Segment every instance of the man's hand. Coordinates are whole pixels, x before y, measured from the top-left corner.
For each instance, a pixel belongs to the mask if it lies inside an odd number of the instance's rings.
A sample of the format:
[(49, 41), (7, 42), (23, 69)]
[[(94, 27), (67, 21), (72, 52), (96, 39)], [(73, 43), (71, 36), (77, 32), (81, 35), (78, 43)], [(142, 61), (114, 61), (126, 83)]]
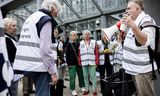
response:
[(52, 85), (56, 85), (58, 81), (58, 78), (56, 73), (54, 74), (52, 74), (51, 77), (52, 80), (50, 84)]
[(135, 25), (134, 20), (132, 20), (131, 16), (127, 15), (129, 14), (124, 14), (122, 20), (121, 19), (122, 23), (123, 23), (127, 25), (131, 28)]

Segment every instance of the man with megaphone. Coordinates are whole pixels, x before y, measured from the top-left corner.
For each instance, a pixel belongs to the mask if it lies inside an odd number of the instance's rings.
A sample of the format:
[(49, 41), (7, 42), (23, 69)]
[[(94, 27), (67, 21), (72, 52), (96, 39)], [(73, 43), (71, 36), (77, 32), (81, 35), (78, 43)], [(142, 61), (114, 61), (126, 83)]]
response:
[[(152, 64), (150, 63), (150, 59), (148, 50), (148, 46), (150, 46), (153, 50), (155, 45), (154, 43), (155, 39), (155, 31), (154, 27), (148, 27), (142, 29), (142, 31), (139, 27), (145, 23), (148, 22), (155, 24), (155, 22), (149, 15), (144, 12), (144, 5), (143, 0), (130, 0), (128, 3), (128, 5), (126, 11), (127, 14), (124, 14), (124, 15), (121, 21), (124, 24), (128, 27), (129, 27), (129, 31), (128, 31), (124, 41), (123, 48), (123, 58), (122, 65), (125, 70), (125, 72), (133, 76), (134, 82), (136, 86), (138, 94), (138, 96), (155, 96), (154, 85), (154, 81), (152, 78)], [(115, 32), (112, 32), (118, 30), (118, 29), (117, 25), (115, 25), (111, 27), (106, 29), (102, 29), (102, 33), (105, 34), (105, 35), (108, 40), (110, 40), (111, 35)], [(156, 70), (158, 68), (154, 65), (153, 65)]]

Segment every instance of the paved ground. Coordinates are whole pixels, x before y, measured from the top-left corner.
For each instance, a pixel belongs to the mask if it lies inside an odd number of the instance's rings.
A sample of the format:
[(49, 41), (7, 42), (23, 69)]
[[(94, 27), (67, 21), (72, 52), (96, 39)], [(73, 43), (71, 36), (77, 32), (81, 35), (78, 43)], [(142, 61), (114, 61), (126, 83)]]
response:
[[(70, 94), (69, 85), (69, 81), (66, 81), (65, 79), (64, 85), (68, 87), (66, 88), (64, 88), (64, 95), (62, 96), (72, 96)], [(23, 96), (22, 91), (22, 85), (23, 87), (22, 82), (21, 80), (19, 83), (19, 95), (17, 96)], [(76, 82), (76, 90), (78, 94), (78, 96), (83, 96), (81, 90), (80, 92), (80, 88), (78, 86), (78, 82)], [(97, 86), (97, 90), (98, 96), (102, 96), (100, 93), (100, 82), (98, 77)], [(92, 94), (91, 85), (90, 87), (90, 91), (89, 95), (85, 95), (88, 96), (94, 96)], [(35, 94), (30, 94), (30, 96), (35, 96)], [(77, 79), (76, 81), (78, 81)]]
[[(64, 96), (72, 96), (70, 94), (69, 85), (69, 81), (65, 81), (65, 86), (66, 84), (67, 88), (64, 88)], [(78, 86), (78, 81), (76, 84), (76, 90), (78, 94), (78, 96), (83, 96), (83, 95), (79, 87)], [(97, 90), (98, 96), (102, 96), (100, 93), (100, 83), (98, 79), (97, 84)], [(90, 85), (90, 94), (88, 95), (85, 96), (93, 96), (92, 93), (92, 89)]]

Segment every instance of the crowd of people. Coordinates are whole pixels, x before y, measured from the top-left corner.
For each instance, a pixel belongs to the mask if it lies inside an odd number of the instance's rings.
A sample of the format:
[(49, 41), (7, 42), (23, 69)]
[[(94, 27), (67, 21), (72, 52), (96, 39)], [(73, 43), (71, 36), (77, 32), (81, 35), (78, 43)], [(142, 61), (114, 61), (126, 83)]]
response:
[[(120, 21), (125, 24), (128, 28), (128, 32), (122, 32), (119, 28), (119, 32), (116, 32), (116, 38), (113, 40), (107, 40), (106, 36), (101, 34), (101, 40), (97, 40), (91, 39), (91, 30), (84, 30), (82, 33), (82, 37), (79, 41), (77, 31), (71, 31), (69, 34), (69, 40), (65, 43), (64, 38), (61, 34), (62, 30), (58, 26), (58, 24), (54, 18), (56, 18), (61, 10), (61, 4), (56, 0), (44, 0), (41, 5), (41, 9), (31, 15), (27, 19), (24, 23), (22, 29), (19, 39), (17, 41), (14, 37), (16, 33), (16, 21), (10, 18), (5, 18), (5, 33), (7, 49), (10, 63), (11, 63), (10, 78), (13, 79), (10, 87), (9, 88), (9, 92), (11, 96), (18, 96), (18, 83), (19, 79), (23, 78), (23, 96), (29, 96), (29, 92), (33, 91), (31, 82), (35, 87), (35, 96), (63, 96), (64, 80), (64, 74), (67, 66), (69, 77), (69, 84), (70, 94), (73, 96), (78, 96), (76, 88), (76, 76), (78, 76), (78, 80), (80, 89), (83, 95), (87, 95), (91, 92), (95, 96), (97, 96), (97, 79), (96, 75), (97, 69), (100, 74), (100, 83), (101, 93), (110, 90), (106, 90), (101, 79), (112, 76), (116, 72), (118, 72), (120, 68), (124, 68), (126, 73), (132, 76), (134, 83), (136, 87), (138, 96), (155, 96), (154, 85), (154, 81), (152, 78), (152, 65), (150, 61), (147, 45), (154, 49), (155, 28), (151, 27), (146, 27), (141, 30), (139, 27), (140, 26), (147, 22), (155, 23), (154, 19), (144, 12), (143, 0), (132, 0), (128, 2), (128, 5), (125, 13)], [(111, 89), (108, 96), (115, 96)], [(93, 82), (92, 83), (92, 90), (90, 90), (89, 81)]]

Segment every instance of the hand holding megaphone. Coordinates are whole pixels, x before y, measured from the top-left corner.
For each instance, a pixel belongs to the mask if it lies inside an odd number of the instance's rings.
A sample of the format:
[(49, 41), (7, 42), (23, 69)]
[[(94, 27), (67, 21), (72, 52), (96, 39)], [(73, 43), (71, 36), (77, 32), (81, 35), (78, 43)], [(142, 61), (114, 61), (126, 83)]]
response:
[(121, 20), (122, 24), (126, 24), (124, 25), (131, 27), (129, 28), (133, 28), (135, 24), (133, 19), (132, 19), (130, 15), (125, 13), (124, 15), (123, 13), (123, 16)]
[(120, 31), (125, 32), (126, 28), (127, 30), (127, 25), (123, 22), (121, 21), (123, 20), (121, 20), (116, 23), (116, 24), (119, 30)]

